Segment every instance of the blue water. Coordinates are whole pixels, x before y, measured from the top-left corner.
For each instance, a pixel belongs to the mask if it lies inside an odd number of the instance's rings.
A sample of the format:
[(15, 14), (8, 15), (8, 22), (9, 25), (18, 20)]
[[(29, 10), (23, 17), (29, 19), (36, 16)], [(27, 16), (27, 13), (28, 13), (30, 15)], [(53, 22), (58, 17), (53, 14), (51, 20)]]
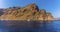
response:
[(5, 20), (1, 21), (0, 19), (0, 32), (60, 32), (60, 21), (14, 21), (10, 20), (10, 21)]

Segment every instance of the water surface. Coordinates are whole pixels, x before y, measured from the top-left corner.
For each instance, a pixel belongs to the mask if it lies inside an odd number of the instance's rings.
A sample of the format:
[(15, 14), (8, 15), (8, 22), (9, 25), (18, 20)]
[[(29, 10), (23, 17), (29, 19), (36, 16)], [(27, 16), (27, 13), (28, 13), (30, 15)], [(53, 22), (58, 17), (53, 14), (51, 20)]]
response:
[(60, 32), (60, 21), (17, 21), (13, 20), (15, 21), (9, 20), (10, 21), (5, 20), (1, 21), (0, 19), (0, 32)]

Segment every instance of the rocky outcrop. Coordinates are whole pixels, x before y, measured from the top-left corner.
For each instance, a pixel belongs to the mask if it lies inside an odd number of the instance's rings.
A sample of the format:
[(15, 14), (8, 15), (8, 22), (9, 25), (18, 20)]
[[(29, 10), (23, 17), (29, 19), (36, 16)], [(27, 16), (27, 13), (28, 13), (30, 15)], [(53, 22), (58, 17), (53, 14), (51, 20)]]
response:
[(37, 5), (35, 4), (31, 4), (33, 5), (29, 5), (25, 7), (20, 8), (22, 7), (12, 7), (5, 9), (4, 13), (5, 14), (1, 15), (0, 19), (3, 20), (29, 20), (27, 19), (32, 20), (50, 20), (54, 19), (51, 13), (46, 12), (44, 9), (39, 10)]
[(49, 20), (53, 20), (54, 19), (52, 15), (52, 14), (47, 12), (46, 14), (47, 16), (48, 21)]
[(3, 13), (4, 9), (0, 9), (0, 16), (3, 15), (4, 11)]

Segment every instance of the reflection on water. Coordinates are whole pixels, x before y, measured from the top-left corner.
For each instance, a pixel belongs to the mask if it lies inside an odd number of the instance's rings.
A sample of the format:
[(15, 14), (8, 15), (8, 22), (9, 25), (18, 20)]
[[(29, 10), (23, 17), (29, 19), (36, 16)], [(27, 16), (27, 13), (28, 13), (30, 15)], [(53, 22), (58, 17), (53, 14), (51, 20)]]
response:
[(60, 32), (60, 21), (15, 21), (9, 20), (11, 21), (7, 21), (3, 20), (5, 21), (0, 21), (0, 32)]

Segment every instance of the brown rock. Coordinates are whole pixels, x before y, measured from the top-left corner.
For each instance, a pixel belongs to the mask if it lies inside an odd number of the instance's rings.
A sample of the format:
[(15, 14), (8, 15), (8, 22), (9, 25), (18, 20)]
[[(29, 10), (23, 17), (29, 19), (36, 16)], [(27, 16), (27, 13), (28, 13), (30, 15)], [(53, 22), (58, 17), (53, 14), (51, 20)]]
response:
[(52, 17), (51, 13), (47, 13), (44, 9), (41, 9), (39, 12), (38, 6), (35, 4), (31, 4), (33, 5), (29, 5), (25, 7), (20, 8), (12, 7), (14, 8), (9, 8), (5, 9), (4, 13), (5, 14), (1, 15), (0, 19), (7, 20), (28, 20), (26, 19), (35, 20), (52, 20), (53, 19), (53, 15)]

